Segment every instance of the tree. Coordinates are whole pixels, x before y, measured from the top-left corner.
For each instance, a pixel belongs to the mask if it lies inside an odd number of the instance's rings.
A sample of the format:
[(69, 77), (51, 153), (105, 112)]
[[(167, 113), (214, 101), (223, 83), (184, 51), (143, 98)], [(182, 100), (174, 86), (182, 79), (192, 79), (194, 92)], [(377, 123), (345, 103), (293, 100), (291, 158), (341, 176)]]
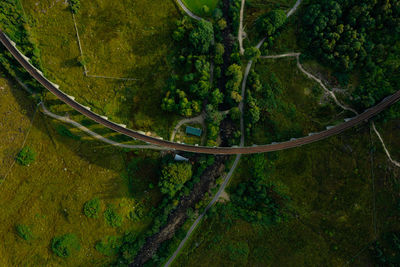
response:
[(261, 54), (260, 50), (258, 48), (254, 47), (251, 47), (246, 49), (244, 55), (247, 60), (255, 60), (259, 58)]
[(76, 14), (77, 14), (80, 8), (80, 1), (78, 0), (69, 0), (70, 2), (70, 7), (73, 13)]
[(186, 30), (185, 29), (182, 25), (181, 27), (179, 27), (174, 31), (172, 36), (174, 40), (179, 42), (182, 41), (185, 35)]
[(258, 18), (256, 26), (260, 34), (263, 34), (272, 35), (285, 23), (286, 19), (286, 15), (284, 11), (282, 10), (274, 10), (267, 13), (263, 16), (259, 18)]
[(221, 31), (225, 29), (227, 27), (227, 23), (225, 19), (222, 19), (218, 20), (218, 26)]
[(84, 206), (83, 210), (85, 215), (90, 218), (98, 218), (98, 217), (100, 210), (100, 202), (99, 198), (94, 198), (94, 199), (87, 201), (84, 205)]
[(226, 89), (230, 92), (231, 98), (235, 100), (236, 102), (240, 102), (241, 100), (241, 96), (239, 92), (240, 84), (241, 86), (242, 75), (241, 68), (240, 66), (236, 64), (231, 64), (233, 65), (229, 66), (226, 72), (226, 76), (230, 78), (229, 79), (226, 84)]
[(215, 20), (218, 20), (222, 18), (223, 14), (222, 10), (219, 8), (215, 8), (213, 12), (213, 16)]
[(16, 160), (20, 165), (24, 166), (28, 166), (35, 161), (36, 155), (35, 151), (29, 147), (24, 147), (18, 154)]
[(165, 194), (168, 194), (171, 198), (182, 188), (184, 183), (188, 181), (192, 176), (192, 165), (188, 163), (176, 162), (178, 163), (169, 163), (162, 169), (161, 176), (159, 184), (161, 192)]
[(207, 5), (203, 5), (202, 8), (202, 12), (207, 15), (208, 14), (210, 10), (208, 6)]
[(58, 237), (53, 238), (51, 246), (53, 253), (60, 257), (64, 257), (64, 258), (68, 257), (75, 251), (79, 251), (80, 249), (80, 244), (78, 239), (76, 235), (74, 234), (69, 233)]
[(18, 235), (19, 236), (25, 240), (28, 241), (32, 239), (33, 237), (33, 235), (31, 229), (27, 225), (19, 224), (16, 227), (16, 231)]
[(122, 225), (123, 219), (117, 212), (115, 208), (115, 206), (110, 204), (107, 208), (104, 213), (104, 217), (106, 221), (106, 223), (112, 227), (119, 227)]
[(213, 38), (213, 27), (211, 23), (202, 19), (203, 20), (197, 21), (196, 20), (195, 27), (191, 32), (189, 36), (189, 39), (194, 48), (196, 52), (203, 54), (207, 54), (209, 51), (210, 46)]
[(211, 102), (214, 107), (219, 107), (217, 106), (223, 102), (223, 98), (224, 96), (217, 87), (212, 93), (211, 96)]

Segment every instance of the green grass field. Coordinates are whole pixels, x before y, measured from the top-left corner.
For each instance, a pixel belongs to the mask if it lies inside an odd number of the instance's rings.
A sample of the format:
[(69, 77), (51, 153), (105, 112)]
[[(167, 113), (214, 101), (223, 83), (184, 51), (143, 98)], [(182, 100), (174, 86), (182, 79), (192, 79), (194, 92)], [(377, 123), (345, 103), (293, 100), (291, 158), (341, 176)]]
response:
[[(293, 149), (276, 153), (275, 170), (269, 181), (276, 185), (279, 191), (289, 196), (288, 206), (291, 213), (298, 214), (298, 219), (289, 213), (288, 221), (266, 228), (250, 224), (241, 220), (234, 220), (231, 227), (217, 219), (209, 218), (202, 223), (175, 262), (173, 266), (344, 266), (348, 260), (351, 266), (367, 266), (371, 261), (367, 250), (360, 251), (375, 239), (375, 225), (379, 235), (390, 230), (399, 230), (396, 221), (399, 215), (395, 208), (399, 200), (397, 192), (399, 184), (396, 178), (399, 172), (388, 162), (377, 138), (373, 135), (371, 140), (368, 124), (339, 136), (297, 149)], [(231, 184), (230, 189), (243, 180), (251, 179), (246, 159), (244, 156)], [(391, 121), (385, 128), (385, 134), (393, 151), (400, 146), (399, 139), (395, 140), (389, 136), (398, 135), (397, 126), (400, 121)], [(371, 144), (374, 149), (372, 166), (370, 158)], [(271, 159), (270, 154), (266, 154), (267, 158)]]
[[(198, 15), (208, 16), (211, 15), (213, 10), (217, 7), (219, 0), (182, 0), (182, 1), (186, 6), (189, 9), (193, 12)], [(207, 6), (209, 10), (208, 14), (204, 12), (203, 7), (203, 6)]]
[(167, 120), (160, 107), (165, 82), (170, 72), (170, 67), (167, 59), (173, 44), (170, 34), (175, 22), (180, 16), (176, 7), (172, 1), (136, 1), (130, 0), (114, 2), (103, 0), (98, 0), (90, 2), (82, 2), (79, 12), (75, 17), (81, 40), (84, 57), (89, 74), (95, 75), (138, 79), (128, 81), (87, 77), (83, 76), (83, 68), (79, 64), (80, 54), (71, 13), (66, 2), (58, 1), (51, 5), (49, 0), (38, 3), (32, 0), (22, 0), (33, 35), (38, 42), (41, 52), (43, 65), (47, 72), (50, 79), (60, 85), (62, 90), (76, 97), (77, 101), (89, 106), (95, 111), (106, 116), (119, 123), (123, 123), (134, 129), (155, 132), (163, 137), (167, 138), (175, 119), (172, 115)]
[[(95, 250), (95, 244), (106, 236), (120, 236), (129, 230), (139, 233), (146, 230), (151, 220), (145, 218), (139, 222), (130, 220), (128, 215), (138, 204), (143, 205), (145, 213), (159, 201), (160, 195), (157, 189), (149, 190), (149, 183), (157, 183), (158, 177), (157, 168), (159, 152), (142, 152), (139, 156), (132, 153), (128, 154), (123, 151), (95, 141), (84, 141), (59, 134), (60, 124), (38, 111), (25, 144), (37, 152), (36, 160), (29, 166), (14, 165), (6, 179), (0, 185), (0, 220), (2, 224), (0, 231), (0, 237), (3, 241), (0, 246), (0, 266), (99, 266), (111, 262), (115, 257), (106, 257)], [(0, 145), (0, 178), (4, 177), (8, 172), (15, 156), (21, 148), (36, 106), (21, 88), (11, 83), (0, 72), (0, 121), (1, 129), (0, 136), (2, 141)], [(51, 253), (50, 245), (52, 238), (66, 233), (73, 233), (77, 235), (81, 245), (81, 251), (66, 259), (60, 258)], [(117, 228), (109, 227), (103, 217), (103, 212), (108, 204), (113, 204), (123, 219), (122, 227)], [(95, 197), (101, 198), (101, 211), (98, 219), (89, 219), (82, 212), (84, 203)], [(32, 229), (33, 239), (27, 242), (16, 235), (15, 227), (19, 224), (27, 225)], [(128, 175), (125, 164), (132, 158), (138, 158), (137, 171)]]
[(254, 134), (252, 139), (248, 140), (248, 144), (266, 144), (275, 141), (284, 141), (294, 137), (304, 136), (311, 132), (315, 132), (323, 130), (327, 125), (335, 125), (343, 121), (347, 114), (343, 113), (341, 109), (332, 104), (324, 98), (323, 89), (314, 81), (305, 76), (297, 67), (295, 58), (285, 58), (281, 59), (261, 59), (256, 63), (255, 68), (260, 77), (263, 84), (267, 84), (271, 83), (270, 77), (274, 75), (279, 81), (282, 87), (282, 94), (275, 93), (277, 106), (268, 108), (268, 112), (264, 112), (260, 114), (261, 119), (255, 126)]

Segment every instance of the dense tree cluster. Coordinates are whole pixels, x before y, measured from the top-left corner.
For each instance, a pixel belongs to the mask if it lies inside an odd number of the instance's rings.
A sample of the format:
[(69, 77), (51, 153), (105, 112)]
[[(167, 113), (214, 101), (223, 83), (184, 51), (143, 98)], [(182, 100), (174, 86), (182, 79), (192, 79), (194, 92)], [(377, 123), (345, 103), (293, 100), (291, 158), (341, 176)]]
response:
[(211, 52), (211, 47), (213, 36), (213, 27), (211, 23), (203, 20), (196, 22), (192, 22), (186, 17), (177, 22), (177, 28), (172, 35), (174, 39), (181, 48), (180, 54), (175, 56), (173, 63), (176, 71), (170, 78), (166, 88), (166, 93), (161, 105), (163, 110), (171, 112), (176, 112), (183, 116), (190, 116), (201, 111), (203, 101), (209, 97), (211, 93), (210, 76), (211, 66), (209, 60)]
[(236, 36), (237, 36), (239, 27), (240, 20), (240, 16), (241, 0), (230, 0), (229, 3), (229, 15), (232, 21), (233, 34)]
[(388, 94), (392, 93), (399, 86), (400, 48), (399, 38), (400, 30), (400, 2), (392, 0), (370, 0), (366, 1), (346, 0), (313, 0), (304, 10), (302, 17), (302, 37), (309, 50), (315, 57), (332, 66), (341, 74), (337, 77), (345, 82), (347, 75), (353, 71), (361, 73), (360, 83), (353, 96), (360, 108), (371, 106)]
[(231, 64), (233, 65), (229, 66), (225, 74), (228, 78), (228, 82), (227, 80), (225, 87), (226, 86), (227, 93), (231, 96), (231, 99), (238, 103), (242, 100), (241, 93), (241, 87), (242, 75), (242, 71), (240, 66), (236, 64)]
[(263, 35), (273, 36), (278, 29), (286, 22), (286, 15), (285, 11), (278, 9), (269, 12), (262, 16), (257, 19), (256, 24), (257, 29), (260, 34)]
[(192, 175), (192, 166), (190, 163), (180, 162), (173, 163), (169, 163), (163, 168), (161, 172), (161, 176), (159, 184), (161, 192), (168, 195), (172, 197), (182, 188), (187, 181), (191, 179)]
[(268, 179), (272, 169), (273, 169), (273, 165), (271, 161), (267, 161), (264, 154), (257, 154), (259, 155), (252, 156), (250, 160), (250, 173), (251, 177), (245, 182), (239, 184), (233, 191), (230, 197), (232, 202), (234, 211), (238, 216), (247, 221), (267, 226), (280, 222), (284, 217), (283, 211), (284, 203), (287, 198), (279, 194), (275, 189), (273, 185), (269, 184)]

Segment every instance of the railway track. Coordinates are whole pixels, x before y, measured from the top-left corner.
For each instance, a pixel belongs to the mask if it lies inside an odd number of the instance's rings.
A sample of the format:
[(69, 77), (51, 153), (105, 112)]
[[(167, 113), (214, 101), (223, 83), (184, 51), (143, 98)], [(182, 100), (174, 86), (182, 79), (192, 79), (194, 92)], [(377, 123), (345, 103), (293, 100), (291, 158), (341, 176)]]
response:
[(130, 137), (143, 141), (150, 144), (171, 149), (196, 153), (213, 154), (250, 154), (277, 151), (297, 147), (316, 142), (341, 133), (363, 122), (368, 120), (398, 101), (400, 98), (400, 90), (392, 95), (385, 98), (380, 103), (373, 107), (339, 125), (332, 127), (322, 132), (311, 134), (308, 136), (284, 142), (265, 145), (261, 145), (248, 147), (212, 147), (196, 146), (176, 143), (145, 135), (127, 128), (123, 125), (118, 124), (109, 120), (104, 116), (94, 113), (88, 108), (75, 101), (73, 97), (69, 96), (59, 89), (59, 86), (50, 81), (38, 70), (30, 63), (28, 58), (26, 57), (16, 48), (15, 43), (9, 39), (5, 33), (0, 28), (0, 41), (5, 47), (30, 75), (62, 101), (80, 113), (98, 123), (103, 125), (108, 128)]

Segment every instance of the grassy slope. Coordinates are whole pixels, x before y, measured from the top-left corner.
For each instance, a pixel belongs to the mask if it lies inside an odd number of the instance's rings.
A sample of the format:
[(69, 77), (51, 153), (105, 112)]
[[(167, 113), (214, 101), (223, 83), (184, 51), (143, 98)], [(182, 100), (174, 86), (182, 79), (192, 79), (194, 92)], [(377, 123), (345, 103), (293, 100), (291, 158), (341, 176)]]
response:
[[(297, 137), (306, 135), (311, 132), (321, 131), (327, 126), (338, 122), (345, 117), (345, 114), (340, 113), (340, 109), (335, 108), (335, 106), (328, 103), (320, 106), (319, 102), (322, 101), (323, 93), (323, 89), (319, 87), (317, 83), (309, 79), (297, 69), (295, 58), (286, 58), (282, 59), (261, 59), (255, 66), (256, 73), (259, 73), (262, 83), (267, 84), (272, 73), (279, 79), (283, 87), (283, 94), (277, 97), (283, 104), (277, 107), (269, 108), (269, 114), (261, 114), (261, 118), (267, 117), (276, 123), (277, 128), (271, 133), (271, 126), (269, 121), (259, 122), (256, 126), (254, 138), (248, 141), (258, 144), (263, 144), (275, 141), (280, 141), (285, 138)], [(269, 136), (276, 136), (273, 141)], [(292, 115), (292, 109), (297, 111)]]
[[(279, 152), (275, 173), (270, 180), (278, 186), (280, 191), (284, 192), (291, 198), (289, 205), (291, 210), (300, 215), (299, 220), (289, 216), (289, 221), (267, 229), (251, 225), (238, 219), (231, 229), (226, 229), (226, 225), (211, 219), (202, 224), (176, 262), (175, 266), (320, 266), (342, 266), (375, 238), (373, 222), (373, 195), (371, 169), (369, 153), (370, 141), (369, 128), (365, 127), (303, 148)], [(374, 164), (377, 218), (377, 229), (379, 234), (392, 229), (399, 229), (392, 216), (394, 206), (397, 202), (394, 194), (398, 185), (395, 181), (396, 169), (393, 174), (393, 167), (389, 165), (377, 140), (372, 137), (378, 151), (374, 155)], [(228, 249), (239, 242), (244, 243), (249, 249), (248, 255), (235, 260), (235, 253)], [(241, 163), (239, 171), (236, 175), (233, 184), (243, 179), (249, 179), (245, 158)], [(365, 265), (369, 260), (367, 251), (354, 260), (356, 266)], [(396, 129), (391, 128), (386, 134), (390, 135), (397, 134)], [(396, 143), (392, 143), (392, 150), (400, 145), (397, 139)]]
[(169, 71), (169, 67), (166, 59), (171, 48), (172, 41), (169, 35), (175, 20), (179, 15), (172, 1), (137, 1), (129, 0), (113, 2), (102, 0), (81, 3), (81, 8), (76, 18), (89, 73), (95, 75), (138, 78), (138, 81), (121, 81), (105, 79), (88, 78), (83, 76), (83, 68), (78, 65), (79, 52), (72, 17), (68, 7), (64, 1), (53, 2), (45, 1), (22, 0), (28, 18), (34, 35), (38, 41), (42, 56), (43, 65), (48, 71), (50, 78), (61, 85), (61, 89), (74, 96), (80, 102), (89, 106), (94, 110), (118, 122), (124, 123), (136, 129), (156, 131), (165, 138), (168, 134), (173, 118), (166, 120), (161, 111), (160, 104), (163, 93), (162, 89)]
[[(155, 190), (144, 193), (150, 182), (155, 183), (157, 178), (156, 166), (148, 171), (137, 172), (130, 183), (124, 174), (126, 153), (100, 143), (92, 142), (82, 142), (66, 137), (62, 137), (56, 130), (59, 124), (38, 112), (26, 144), (37, 152), (37, 160), (27, 168), (16, 164), (7, 178), (0, 187), (0, 220), (2, 224), (0, 231), (0, 237), (3, 241), (0, 247), (0, 266), (74, 266), (102, 264), (112, 259), (103, 256), (94, 249), (94, 244), (106, 235), (121, 235), (128, 229), (139, 232), (146, 229), (148, 222), (134, 223), (127, 218), (128, 214), (139, 201), (149, 208), (159, 200), (159, 193)], [(6, 79), (0, 77), (0, 122), (3, 127), (1, 133), (0, 175), (4, 176), (20, 147), (30, 123), (34, 108), (32, 102), (28, 99), (20, 88), (12, 86)], [(94, 197), (99, 197), (102, 202), (103, 212), (107, 203), (114, 203), (125, 220), (121, 228), (112, 228), (106, 224), (101, 213), (100, 219), (87, 219), (82, 212), (83, 203)], [(67, 259), (58, 258), (49, 250), (52, 237), (69, 232), (77, 234), (82, 246), (80, 252)], [(16, 235), (14, 228), (17, 223), (31, 226), (35, 237), (31, 242), (24, 241)], [(147, 159), (158, 158), (157, 154), (145, 153)]]

